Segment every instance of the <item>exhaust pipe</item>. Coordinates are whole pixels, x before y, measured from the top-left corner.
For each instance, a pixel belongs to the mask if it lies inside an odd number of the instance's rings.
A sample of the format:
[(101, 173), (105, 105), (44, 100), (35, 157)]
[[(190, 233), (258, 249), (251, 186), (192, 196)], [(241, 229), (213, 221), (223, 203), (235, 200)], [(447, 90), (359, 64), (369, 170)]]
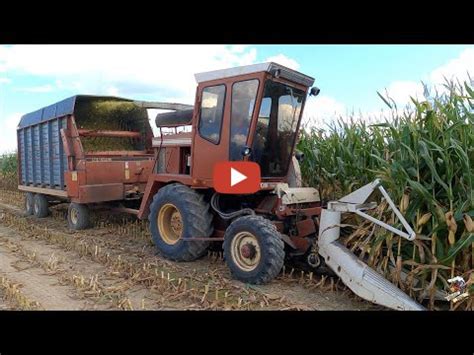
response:
[[(372, 204), (363, 204), (375, 188), (383, 189), (378, 179), (338, 201), (330, 202), (327, 209), (322, 209), (318, 241), (319, 253), (324, 259), (327, 265), (340, 277), (344, 284), (360, 297), (374, 303), (396, 310), (426, 310), (423, 306), (418, 303), (358, 258), (337, 240), (340, 235), (341, 212), (353, 212), (363, 216), (368, 216), (362, 210), (376, 207)], [(400, 231), (370, 216), (373, 222), (411, 241), (416, 236), (413, 231), (384, 190), (382, 192), (387, 201), (401, 221), (408, 233)]]

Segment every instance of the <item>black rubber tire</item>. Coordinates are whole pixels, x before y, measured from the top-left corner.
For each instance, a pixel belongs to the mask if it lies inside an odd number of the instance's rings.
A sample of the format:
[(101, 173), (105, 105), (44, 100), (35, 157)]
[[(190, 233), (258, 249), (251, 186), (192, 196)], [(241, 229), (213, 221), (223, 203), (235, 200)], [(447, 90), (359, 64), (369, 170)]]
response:
[(49, 214), (49, 203), (45, 195), (41, 194), (35, 194), (34, 199), (34, 203), (33, 207), (34, 211), (34, 216), (38, 218), (44, 218), (48, 216)]
[[(269, 220), (259, 216), (252, 215), (241, 217), (233, 221), (227, 229), (224, 236), (224, 257), (233, 277), (240, 281), (251, 284), (264, 284), (269, 282), (279, 274), (284, 264), (285, 256), (284, 243), (276, 228)], [(246, 230), (255, 236), (260, 247), (261, 253), (261, 257), (260, 262), (256, 268), (250, 271), (243, 270), (233, 259), (231, 251), (231, 244), (233, 239), (238, 233)]]
[[(166, 258), (175, 261), (193, 261), (203, 256), (206, 252), (210, 244), (210, 241), (185, 241), (186, 238), (199, 237), (210, 237), (213, 232), (213, 226), (212, 224), (213, 216), (210, 211), (209, 203), (204, 200), (204, 196), (196, 191), (187, 186), (177, 183), (173, 183), (162, 188), (156, 193), (150, 206), (150, 212), (148, 217), (153, 241), (158, 252)], [(166, 243), (161, 236), (158, 225), (157, 220), (158, 213), (163, 205), (169, 203), (173, 204), (181, 215), (183, 226), (183, 230), (181, 238), (173, 245)]]
[[(90, 221), (90, 210), (87, 205), (83, 204), (73, 203), (69, 203), (67, 217), (69, 228), (73, 230), (81, 230), (89, 228), (91, 224)], [(77, 220), (74, 220), (70, 215), (75, 211), (77, 214)]]
[(33, 215), (34, 213), (34, 194), (30, 192), (27, 192), (25, 198), (25, 211), (26, 215)]

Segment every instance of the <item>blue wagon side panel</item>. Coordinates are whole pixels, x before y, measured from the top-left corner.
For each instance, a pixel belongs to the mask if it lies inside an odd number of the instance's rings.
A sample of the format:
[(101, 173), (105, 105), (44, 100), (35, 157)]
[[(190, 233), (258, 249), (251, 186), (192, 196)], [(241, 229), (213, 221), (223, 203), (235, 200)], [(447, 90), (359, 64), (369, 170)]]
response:
[(34, 153), (33, 157), (34, 161), (34, 183), (36, 184), (40, 184), (42, 183), (41, 178), (41, 167), (40, 152), (41, 144), (40, 146), (39, 126), (37, 125), (33, 127), (33, 145)]
[[(20, 184), (56, 189), (65, 189), (64, 172), (67, 171), (67, 158), (64, 151), (60, 130), (67, 127), (67, 116), (64, 116), (22, 128), (18, 129), (19, 149), (21, 175)], [(42, 109), (52, 115), (55, 106)]]
[(24, 184), (26, 179), (25, 170), (25, 153), (24, 148), (25, 150), (23, 131), (18, 131), (17, 134), (18, 143), (20, 160), (20, 184)]
[(27, 158), (26, 162), (27, 172), (27, 183), (29, 184), (33, 184), (33, 161), (32, 157), (33, 157), (32, 136), (31, 131), (32, 133), (32, 129), (33, 128), (29, 127), (25, 130), (26, 142), (26, 152)]
[(65, 130), (67, 127), (67, 119), (64, 117), (59, 120), (60, 127), (59, 125), (58, 135), (60, 144), (59, 143), (60, 151), (60, 172), (61, 170), (60, 179), (60, 187), (65, 190), (64, 172), (68, 171), (67, 170), (67, 158), (64, 150), (63, 141), (61, 135), (60, 130), (64, 128)]
[(53, 153), (53, 157), (52, 161), (53, 165), (53, 182), (54, 186), (58, 185), (58, 187), (60, 183), (60, 179), (59, 158), (59, 145), (58, 124), (58, 120), (53, 120), (55, 121), (51, 121), (52, 129), (52, 137)]
[(43, 176), (42, 183), (45, 185), (49, 185), (50, 181), (50, 165), (51, 165), (48, 134), (48, 123), (44, 123), (40, 125), (41, 129), (42, 151), (42, 163), (43, 169), (42, 167)]

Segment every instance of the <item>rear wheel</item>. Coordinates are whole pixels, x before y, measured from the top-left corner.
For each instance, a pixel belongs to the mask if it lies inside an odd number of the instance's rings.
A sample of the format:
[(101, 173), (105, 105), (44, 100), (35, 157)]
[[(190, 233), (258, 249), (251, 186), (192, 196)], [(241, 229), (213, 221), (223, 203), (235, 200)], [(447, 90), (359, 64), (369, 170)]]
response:
[(243, 282), (254, 284), (263, 284), (268, 282), (278, 275), (283, 266), (285, 257), (284, 244), (275, 226), (268, 220), (260, 216), (245, 216), (239, 218), (232, 222), (225, 232), (224, 241), (224, 257), (233, 277)]
[(153, 241), (158, 251), (165, 257), (171, 260), (178, 261), (192, 261), (204, 255), (210, 243), (209, 241), (187, 241), (188, 238), (201, 237), (210, 237), (213, 231), (212, 222), (213, 217), (209, 210), (209, 204), (204, 200), (204, 196), (192, 189), (182, 184), (170, 184), (160, 189), (154, 197), (150, 207), (149, 221)]
[(27, 215), (33, 215), (34, 213), (34, 194), (30, 192), (27, 192), (25, 198), (25, 211)]
[(34, 194), (33, 212), (36, 218), (43, 218), (48, 216), (49, 214), (49, 203), (45, 195), (41, 194)]
[(70, 229), (77, 230), (87, 229), (90, 225), (90, 212), (88, 206), (83, 204), (74, 203), (70, 203), (68, 209), (68, 224)]

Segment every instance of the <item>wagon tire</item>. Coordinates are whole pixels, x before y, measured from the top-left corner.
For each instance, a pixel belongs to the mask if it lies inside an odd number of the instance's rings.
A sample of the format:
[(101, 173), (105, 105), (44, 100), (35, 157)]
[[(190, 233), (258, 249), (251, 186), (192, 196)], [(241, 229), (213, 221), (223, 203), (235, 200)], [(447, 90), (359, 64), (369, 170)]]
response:
[(252, 215), (241, 217), (233, 221), (227, 229), (224, 236), (224, 257), (233, 277), (240, 281), (251, 284), (264, 284), (269, 282), (279, 274), (284, 264), (285, 256), (284, 243), (279, 233), (274, 225), (269, 220), (259, 216)]
[(150, 206), (149, 220), (152, 239), (159, 254), (170, 260), (177, 261), (193, 261), (203, 256), (209, 247), (210, 241), (187, 241), (188, 238), (202, 237), (206, 238), (211, 236), (213, 232), (213, 216), (210, 211), (209, 203), (204, 200), (204, 196), (196, 191), (184, 185), (178, 183), (174, 183), (163, 187), (156, 193)]
[(70, 203), (68, 208), (68, 212), (67, 216), (69, 228), (73, 230), (81, 230), (86, 229), (90, 227), (90, 211), (87, 205), (83, 204), (74, 203)]
[(34, 197), (33, 212), (35, 217), (40, 218), (44, 218), (48, 216), (49, 214), (49, 203), (46, 196), (42, 194), (35, 194)]
[(25, 211), (26, 215), (33, 215), (34, 213), (34, 194), (30, 192), (27, 192), (25, 198)]

